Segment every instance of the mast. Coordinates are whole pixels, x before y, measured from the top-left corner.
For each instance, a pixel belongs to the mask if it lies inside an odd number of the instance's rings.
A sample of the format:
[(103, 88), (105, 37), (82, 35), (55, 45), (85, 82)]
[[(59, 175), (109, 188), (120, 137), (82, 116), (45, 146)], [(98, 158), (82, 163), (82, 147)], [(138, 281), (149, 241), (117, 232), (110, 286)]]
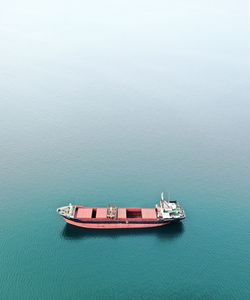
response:
[(162, 191), (161, 196), (161, 200), (164, 201), (164, 193)]

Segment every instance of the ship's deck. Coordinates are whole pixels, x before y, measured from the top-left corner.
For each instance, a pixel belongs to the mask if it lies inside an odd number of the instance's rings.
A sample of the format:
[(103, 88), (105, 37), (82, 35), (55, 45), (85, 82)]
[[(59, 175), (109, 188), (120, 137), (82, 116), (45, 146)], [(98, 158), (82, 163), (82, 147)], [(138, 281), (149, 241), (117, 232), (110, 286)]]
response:
[[(122, 220), (127, 219), (150, 220), (156, 220), (157, 218), (156, 209), (154, 208), (118, 208), (118, 210), (117, 217), (113, 219), (118, 219)], [(76, 211), (75, 218), (80, 220), (87, 219), (107, 219), (107, 208), (96, 208), (78, 207)]]

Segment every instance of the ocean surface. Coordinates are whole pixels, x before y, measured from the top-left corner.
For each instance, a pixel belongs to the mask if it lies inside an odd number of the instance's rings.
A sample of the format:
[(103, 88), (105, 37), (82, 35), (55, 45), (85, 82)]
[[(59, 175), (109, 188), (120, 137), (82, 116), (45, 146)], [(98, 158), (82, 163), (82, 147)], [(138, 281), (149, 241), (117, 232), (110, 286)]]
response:
[[(0, 271), (1, 299), (85, 299), (89, 300), (124, 299), (250, 299), (250, 76), (249, 1), (96, 1), (39, 1), (23, 0), (2, 2), (0, 12)], [(152, 207), (158, 202), (162, 191), (181, 202), (186, 211), (187, 218), (183, 223), (159, 229), (102, 231), (78, 229), (68, 225), (56, 214), (56, 209), (69, 203), (105, 207), (110, 203), (123, 207)]]

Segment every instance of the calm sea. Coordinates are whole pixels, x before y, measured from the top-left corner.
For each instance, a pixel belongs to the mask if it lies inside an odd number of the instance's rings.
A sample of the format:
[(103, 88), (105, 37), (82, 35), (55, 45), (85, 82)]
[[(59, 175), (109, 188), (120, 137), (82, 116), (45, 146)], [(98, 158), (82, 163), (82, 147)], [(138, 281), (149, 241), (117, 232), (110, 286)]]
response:
[[(0, 12), (0, 223), (0, 273), (1, 299), (146, 299), (250, 299), (250, 160), (249, 5), (248, 1), (109, 1), (37, 1), (26, 0), (2, 2)], [(66, 225), (56, 213), (56, 208), (70, 202), (89, 206), (106, 206), (109, 202), (119, 206), (152, 207), (159, 201), (161, 191), (171, 192), (171, 198), (179, 200), (186, 210), (187, 218), (182, 224), (157, 229), (113, 231), (80, 230)]]

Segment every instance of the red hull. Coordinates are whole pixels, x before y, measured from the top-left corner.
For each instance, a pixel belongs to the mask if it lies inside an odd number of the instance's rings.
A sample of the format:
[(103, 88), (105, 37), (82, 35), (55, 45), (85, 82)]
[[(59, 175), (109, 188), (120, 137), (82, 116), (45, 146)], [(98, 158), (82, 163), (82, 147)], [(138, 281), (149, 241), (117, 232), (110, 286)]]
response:
[(139, 224), (131, 223), (117, 223), (119, 224), (111, 223), (107, 224), (103, 223), (81, 223), (70, 220), (66, 218), (63, 219), (69, 224), (79, 227), (83, 228), (100, 229), (120, 229), (139, 228), (147, 228), (164, 226), (170, 223), (171, 222), (159, 223), (152, 223), (154, 224), (146, 223), (142, 224), (138, 223)]
[(87, 207), (69, 204), (68, 206), (61, 207), (56, 210), (62, 216), (66, 222), (77, 227), (97, 229), (113, 229), (144, 228), (159, 227), (167, 225), (173, 222), (179, 221), (185, 218), (185, 214), (184, 211), (176, 201), (165, 201), (162, 193), (160, 204), (152, 208), (119, 208), (110, 205), (106, 208), (100, 207)]

